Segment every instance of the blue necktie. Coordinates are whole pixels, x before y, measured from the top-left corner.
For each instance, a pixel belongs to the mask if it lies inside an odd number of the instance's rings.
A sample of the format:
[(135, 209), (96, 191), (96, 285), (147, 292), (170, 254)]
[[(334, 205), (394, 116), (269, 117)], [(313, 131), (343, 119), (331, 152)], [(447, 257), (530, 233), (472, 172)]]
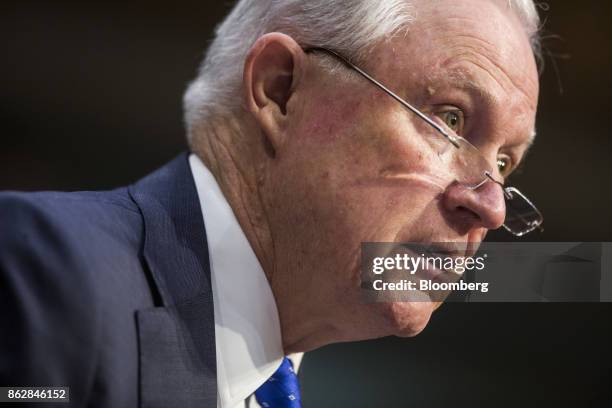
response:
[(293, 368), (293, 364), (289, 358), (285, 357), (282, 362), (281, 366), (277, 370), (266, 382), (255, 391), (255, 398), (262, 408), (301, 408), (301, 402), (299, 385), (297, 376)]

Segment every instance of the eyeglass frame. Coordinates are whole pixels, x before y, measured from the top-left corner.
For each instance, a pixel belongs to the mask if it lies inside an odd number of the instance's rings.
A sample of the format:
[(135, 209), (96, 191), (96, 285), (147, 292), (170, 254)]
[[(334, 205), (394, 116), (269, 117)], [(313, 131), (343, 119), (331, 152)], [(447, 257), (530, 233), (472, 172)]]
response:
[[(416, 115), (439, 133), (456, 148), (460, 148), (458, 140), (461, 140), (472, 147), (482, 155), (479, 150), (464, 138), (458, 135), (453, 135), (449, 133), (441, 126), (435, 122), (425, 114), (411, 104), (406, 101), (370, 75), (365, 71), (337, 52), (324, 47), (313, 46), (303, 48), (305, 53), (316, 52), (322, 52), (336, 58), (368, 80), (394, 99), (404, 107)], [(501, 182), (493, 178), (489, 171), (485, 171), (483, 180), (475, 186), (469, 186), (469, 188), (474, 190), (479, 188), (487, 182), (491, 181), (501, 186), (505, 199), (513, 199), (515, 194), (525, 201), (534, 211), (538, 217), (537, 221), (527, 224), (528, 228), (519, 232), (514, 231), (507, 227), (504, 222), (503, 227), (514, 236), (521, 237), (537, 229), (543, 232), (543, 215), (538, 209), (527, 197), (514, 187), (507, 187)]]

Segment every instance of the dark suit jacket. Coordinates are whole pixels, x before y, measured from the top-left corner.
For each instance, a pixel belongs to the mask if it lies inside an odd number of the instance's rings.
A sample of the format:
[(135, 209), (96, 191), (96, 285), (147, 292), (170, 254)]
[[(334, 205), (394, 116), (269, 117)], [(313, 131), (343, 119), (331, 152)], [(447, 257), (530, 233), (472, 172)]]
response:
[(216, 369), (214, 323), (210, 270), (204, 223), (196, 190), (186, 154), (182, 154), (166, 166), (133, 185), (106, 192), (78, 192), (0, 193), (0, 386), (70, 386), (71, 407), (216, 407)]

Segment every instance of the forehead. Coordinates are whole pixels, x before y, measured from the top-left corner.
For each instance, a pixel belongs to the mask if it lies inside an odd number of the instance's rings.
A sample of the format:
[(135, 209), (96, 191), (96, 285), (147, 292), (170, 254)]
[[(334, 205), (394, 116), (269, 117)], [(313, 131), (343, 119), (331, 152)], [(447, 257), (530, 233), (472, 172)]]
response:
[(505, 1), (497, 0), (463, 0), (459, 2), (447, 0), (417, 2), (415, 6), (415, 20), (409, 27), (405, 36), (398, 36), (381, 48), (378, 69), (385, 75), (404, 79), (405, 88), (419, 84), (433, 92), (447, 85), (476, 91), (484, 99), (495, 100), (499, 103), (509, 104), (525, 112), (536, 110), (539, 87), (537, 69), (529, 39), (518, 18)]

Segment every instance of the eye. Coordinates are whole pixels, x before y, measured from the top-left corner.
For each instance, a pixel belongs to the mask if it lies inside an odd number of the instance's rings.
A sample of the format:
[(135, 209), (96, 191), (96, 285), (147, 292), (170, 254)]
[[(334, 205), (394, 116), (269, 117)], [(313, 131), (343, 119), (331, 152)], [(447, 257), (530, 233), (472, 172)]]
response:
[(505, 178), (509, 176), (511, 173), (513, 169), (513, 165), (512, 160), (509, 156), (503, 155), (502, 155), (497, 158), (497, 165), (500, 175)]
[(451, 110), (443, 111), (437, 114), (447, 127), (457, 134), (457, 135), (461, 135), (464, 125), (465, 120), (463, 111), (456, 109)]

